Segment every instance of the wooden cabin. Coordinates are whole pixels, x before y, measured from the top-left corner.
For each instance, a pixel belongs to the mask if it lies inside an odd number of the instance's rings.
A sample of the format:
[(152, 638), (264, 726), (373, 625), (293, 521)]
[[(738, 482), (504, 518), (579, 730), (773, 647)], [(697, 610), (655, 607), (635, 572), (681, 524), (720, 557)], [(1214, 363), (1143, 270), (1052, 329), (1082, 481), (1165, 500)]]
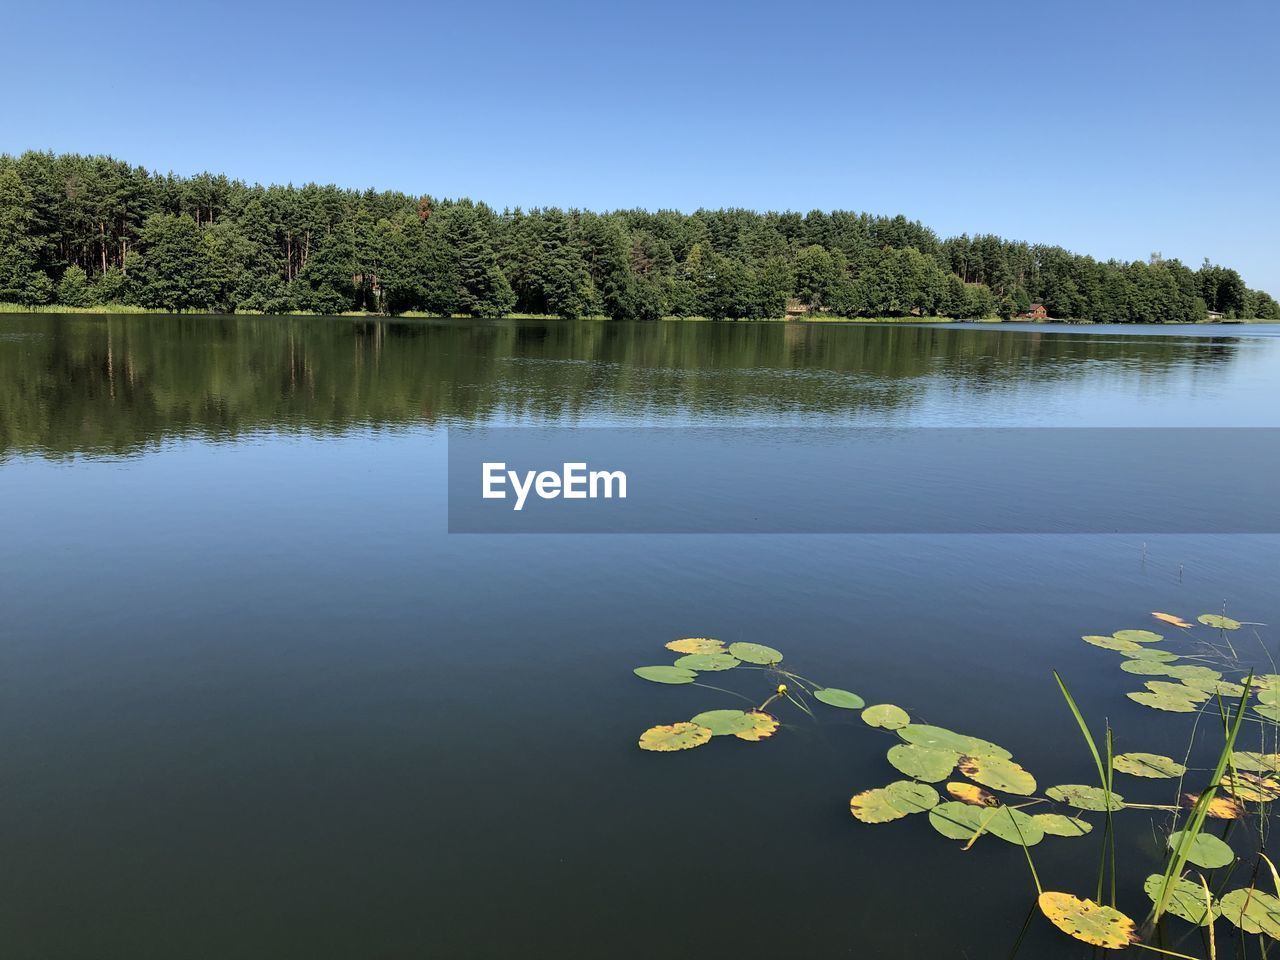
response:
[(1019, 314), (1019, 318), (1031, 320), (1042, 320), (1047, 319), (1047, 312), (1045, 306), (1040, 303), (1034, 303), (1025, 311)]

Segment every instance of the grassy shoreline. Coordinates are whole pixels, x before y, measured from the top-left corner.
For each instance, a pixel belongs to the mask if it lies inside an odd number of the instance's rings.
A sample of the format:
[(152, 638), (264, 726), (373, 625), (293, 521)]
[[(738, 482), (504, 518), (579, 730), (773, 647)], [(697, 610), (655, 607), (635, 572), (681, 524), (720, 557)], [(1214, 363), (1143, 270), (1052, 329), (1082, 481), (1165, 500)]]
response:
[[(1095, 326), (1095, 321), (1013, 318), (1006, 320), (996, 316), (964, 319), (936, 316), (845, 317), (831, 314), (818, 313), (799, 317), (735, 318), (718, 322), (825, 323), (859, 324), (920, 323), (960, 323), (981, 324), (1024, 323), (1048, 326)], [(118, 304), (85, 307), (58, 305), (25, 305), (0, 302), (0, 314), (103, 315), (160, 315), (179, 314), (183, 311)], [(388, 315), (357, 311), (344, 312), (340, 314), (322, 314), (303, 311), (291, 311), (270, 316), (293, 317), (320, 317), (333, 316), (375, 319), (442, 319), (443, 315), (417, 311)], [(1224, 323), (1231, 325), (1276, 322), (1263, 319), (1239, 319), (1226, 321), (1203, 320), (1190, 323), (1125, 323), (1132, 326), (1173, 326)], [(511, 313), (500, 318), (506, 320), (534, 320), (547, 321), (564, 319), (555, 315)], [(660, 320), (671, 322), (717, 322), (700, 316), (664, 316)], [(231, 316), (260, 316), (269, 315), (252, 311), (240, 311)], [(466, 314), (452, 314), (449, 319), (478, 319)], [(607, 321), (603, 315), (580, 318), (589, 321)], [(220, 315), (198, 311), (188, 315)]]

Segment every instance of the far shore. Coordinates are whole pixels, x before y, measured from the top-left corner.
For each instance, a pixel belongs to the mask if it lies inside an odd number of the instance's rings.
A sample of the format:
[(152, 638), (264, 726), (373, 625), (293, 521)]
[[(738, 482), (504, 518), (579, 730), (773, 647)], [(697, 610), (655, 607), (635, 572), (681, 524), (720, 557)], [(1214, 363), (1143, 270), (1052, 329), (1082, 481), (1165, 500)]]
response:
[[(232, 314), (216, 314), (205, 311), (189, 312), (117, 304), (83, 307), (60, 305), (25, 305), (0, 302), (0, 314), (128, 315), (251, 316), (309, 317), (338, 317), (392, 320), (399, 319), (445, 319), (444, 315), (417, 311), (391, 314), (351, 311), (338, 314), (323, 314), (299, 311), (276, 314), (242, 311)], [(767, 322), (785, 323), (904, 324), (939, 323), (993, 324), (1016, 323), (1049, 326), (1098, 326), (1098, 321), (1083, 320), (1039, 319), (1019, 317), (1003, 318), (996, 316), (976, 318), (959, 318), (939, 316), (914, 316), (847, 317), (820, 312), (782, 317), (754, 318), (726, 318), (719, 321), (699, 316), (663, 316), (659, 322)], [(1206, 319), (1189, 323), (1142, 322), (1118, 321), (1127, 326), (1239, 325), (1278, 322), (1264, 319)], [(490, 319), (556, 321), (564, 319), (556, 315), (511, 313), (499, 318), (474, 317), (467, 314), (453, 314), (448, 319)], [(606, 316), (591, 316), (579, 318), (585, 321), (609, 322)]]

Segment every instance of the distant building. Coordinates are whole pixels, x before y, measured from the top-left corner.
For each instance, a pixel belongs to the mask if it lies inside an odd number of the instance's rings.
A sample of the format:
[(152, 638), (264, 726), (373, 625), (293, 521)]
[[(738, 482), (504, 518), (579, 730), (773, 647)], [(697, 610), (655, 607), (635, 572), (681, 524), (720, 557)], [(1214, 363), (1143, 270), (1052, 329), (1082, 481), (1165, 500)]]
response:
[(1026, 310), (1019, 314), (1019, 317), (1023, 319), (1038, 320), (1047, 319), (1047, 312), (1044, 305), (1039, 303), (1034, 303)]
[(787, 299), (784, 316), (787, 320), (797, 319), (807, 316), (811, 311), (795, 297)]
[(1209, 310), (1207, 312), (1207, 319), (1210, 321), (1220, 321), (1225, 319), (1225, 314), (1219, 311)]

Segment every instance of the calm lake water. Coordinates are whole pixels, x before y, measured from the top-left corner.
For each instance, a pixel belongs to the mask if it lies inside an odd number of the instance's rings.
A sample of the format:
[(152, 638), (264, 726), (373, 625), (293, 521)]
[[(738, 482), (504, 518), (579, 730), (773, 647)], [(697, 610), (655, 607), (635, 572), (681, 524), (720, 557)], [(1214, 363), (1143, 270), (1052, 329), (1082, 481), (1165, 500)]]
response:
[[(758, 426), (1280, 426), (1280, 330), (1270, 325), (1155, 329), (798, 324), (475, 322), (265, 318), (1, 316), (0, 337), (0, 945), (6, 958), (481, 958), (1007, 957), (1033, 898), (1022, 850), (991, 839), (964, 853), (917, 817), (873, 828), (849, 817), (849, 795), (899, 778), (883, 757), (892, 740), (849, 713), (778, 710), (787, 727), (767, 743), (722, 742), (674, 756), (640, 752), (634, 742), (644, 728), (739, 702), (710, 690), (643, 683), (630, 668), (671, 659), (662, 643), (689, 635), (775, 644), (798, 672), (1005, 746), (1045, 784), (1092, 781), (1093, 767), (1049, 674), (1062, 671), (1091, 719), (1111, 718), (1121, 750), (1178, 751), (1190, 727), (1124, 699), (1139, 683), (1079, 636), (1153, 624), (1147, 611), (1229, 611), (1242, 619), (1280, 623), (1280, 536), (800, 535), (463, 536), (446, 534), (445, 435), (452, 425)], [(1098, 836), (1039, 845), (1035, 862), (1049, 888), (1091, 893)], [(1141, 880), (1157, 863), (1158, 842), (1137, 829), (1124, 838), (1121, 909), (1144, 914)], [(1088, 956), (1037, 916), (1020, 957)], [(1167, 801), (1168, 784), (1135, 782), (1122, 791), (1132, 800)], [(720, 682), (754, 694), (760, 674)]]

